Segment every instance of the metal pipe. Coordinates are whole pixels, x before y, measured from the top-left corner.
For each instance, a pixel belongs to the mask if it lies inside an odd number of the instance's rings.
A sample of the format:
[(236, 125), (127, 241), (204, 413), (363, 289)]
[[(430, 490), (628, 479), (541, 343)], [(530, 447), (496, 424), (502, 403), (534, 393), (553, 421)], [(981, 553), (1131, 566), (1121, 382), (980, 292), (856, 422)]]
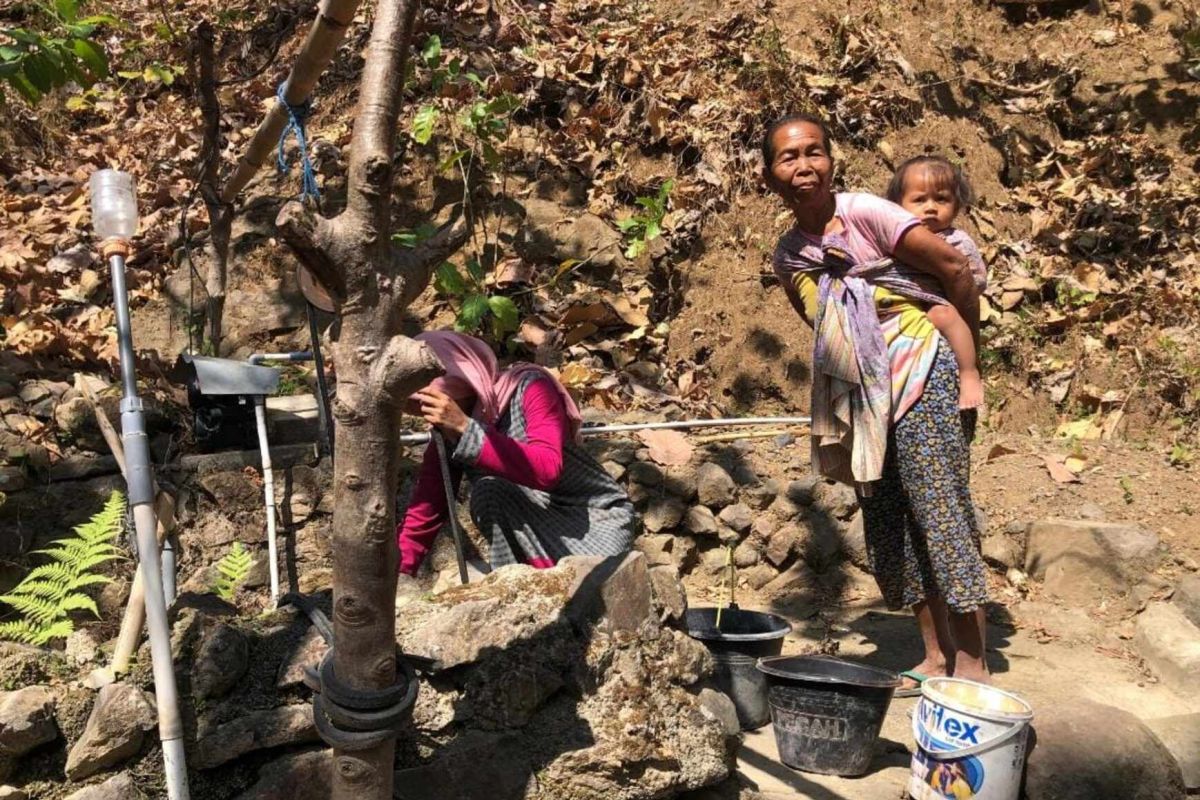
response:
[(447, 503), (448, 517), (454, 540), (461, 584), (466, 585), (469, 581), (466, 559), (464, 538), (458, 521), (455, 494), (450, 469), (447, 449), (444, 437), (440, 432), (435, 430), (433, 434), (433, 440), (437, 449)]
[(158, 718), (169, 800), (188, 800), (189, 794), (183, 744), (183, 734), (172, 655), (157, 536), (157, 522), (154, 509), (155, 491), (142, 402), (136, 391), (136, 377), (125, 274), (125, 257), (123, 252), (115, 252), (109, 256), (117, 323), (121, 374), (124, 391), (120, 405), (122, 437), (126, 464), (128, 500), (133, 512), (141, 573), (145, 587), (145, 610), (150, 642)]
[(265, 396), (254, 397), (256, 422), (262, 465), (267, 523), (270, 585), (272, 600), (276, 605), (279, 597), (279, 581), (273, 475), (267, 433), (265, 410)]
[(320, 333), (316, 317), (316, 307), (310, 302), (306, 302), (307, 316), (310, 336), (310, 340), (316, 373), (318, 410), (320, 415), (321, 431), (328, 448), (328, 454), (332, 460), (334, 450), (334, 427), (328, 400), (328, 388), (323, 357), (320, 344)]
[(249, 356), (247, 362), (253, 365), (260, 365), (264, 362), (269, 361), (300, 362), (313, 360), (313, 353), (306, 351), (299, 351), (297, 352), (271, 353), (256, 353)]
[[(645, 430), (687, 429), (709, 427), (727, 427), (761, 425), (798, 425), (811, 423), (811, 417), (754, 417), (684, 420), (664, 422), (618, 424), (598, 426), (585, 426), (580, 430), (583, 436), (594, 436), (617, 433)], [(423, 444), (430, 442), (430, 433), (421, 433), (405, 434), (400, 437), (400, 444), (405, 445)]]

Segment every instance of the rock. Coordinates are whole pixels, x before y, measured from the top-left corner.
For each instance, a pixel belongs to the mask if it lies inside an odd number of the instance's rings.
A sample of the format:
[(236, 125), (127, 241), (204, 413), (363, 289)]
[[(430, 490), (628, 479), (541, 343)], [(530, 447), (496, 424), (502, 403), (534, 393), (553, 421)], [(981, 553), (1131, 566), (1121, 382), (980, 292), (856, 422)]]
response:
[(67, 796), (66, 800), (140, 800), (146, 796), (138, 789), (129, 773), (122, 772), (100, 783), (83, 788)]
[(64, 655), (75, 664), (85, 665), (95, 661), (99, 653), (99, 643), (95, 634), (90, 628), (81, 628), (72, 632), (65, 642)]
[(824, 485), (824, 480), (815, 474), (789, 482), (785, 491), (786, 498), (799, 507), (811, 505), (815, 502), (818, 488)]
[(717, 518), (723, 523), (732, 529), (740, 533), (744, 533), (749, 530), (754, 520), (754, 514), (748, 506), (742, 503), (736, 503), (726, 507), (719, 513)]
[(605, 460), (601, 465), (607, 474), (615, 481), (620, 481), (627, 474), (627, 469), (625, 465), (613, 460)]
[(16, 787), (4, 785), (0, 787), (0, 800), (28, 800), (28, 794), (22, 789)]
[(1021, 565), (1024, 561), (1021, 557), (1019, 546), (1009, 537), (1002, 534), (996, 534), (982, 539), (982, 554), (985, 560), (1004, 570)]
[(1171, 753), (1181, 770), (1185, 787), (1190, 791), (1200, 788), (1200, 712), (1148, 720), (1144, 723)]
[(0, 491), (7, 494), (16, 493), (28, 487), (29, 480), (23, 467), (17, 466), (0, 466)]
[(107, 448), (90, 403), (82, 397), (77, 397), (60, 403), (54, 407), (53, 416), (59, 435), (82, 449), (99, 452), (104, 452)]
[(684, 527), (694, 535), (716, 535), (718, 531), (715, 514), (705, 506), (693, 506), (687, 510), (683, 520)]
[(675, 537), (669, 534), (645, 534), (635, 539), (634, 548), (645, 554), (649, 566), (668, 565), (674, 566), (674, 558), (672, 554), (675, 541)]
[(852, 488), (842, 483), (822, 482), (815, 489), (813, 496), (813, 505), (822, 510), (826, 511), (835, 518), (841, 520), (849, 520), (858, 508), (857, 496)]
[(1168, 603), (1156, 603), (1149, 606), (1137, 617), (1134, 641), (1137, 652), (1164, 684), (1185, 696), (1195, 696), (1200, 693), (1200, 628), (1192, 624), (1178, 607)]
[(734, 502), (736, 493), (736, 486), (731, 476), (721, 467), (714, 463), (706, 462), (697, 469), (697, 495), (700, 503), (711, 508), (721, 508)]
[(840, 540), (841, 544), (840, 549), (841, 554), (859, 569), (870, 572), (870, 561), (865, 536), (864, 520), (861, 509), (852, 518), (848, 524), (841, 532)]
[(799, 531), (795, 525), (789, 524), (781, 527), (772, 533), (768, 540), (764, 555), (769, 562), (777, 567), (781, 567), (788, 559), (792, 555), (793, 549), (799, 539)]
[[(0, 752), (7, 761), (20, 757), (42, 744), (55, 740), (59, 734), (54, 718), (55, 696), (47, 686), (28, 686), (14, 691), (0, 693)], [(6, 777), (4, 767), (0, 764), (0, 778)]]
[(1036, 522), (1030, 526), (1026, 543), (1025, 570), (1031, 577), (1044, 581), (1046, 594), (1080, 605), (1095, 603), (1107, 596), (1126, 592), (1158, 559), (1158, 537), (1139, 527), (1123, 523), (1055, 519)]
[(1076, 512), (1080, 519), (1096, 521), (1101, 521), (1105, 519), (1105, 513), (1100, 506), (1092, 502), (1084, 502), (1078, 508)]
[(729, 696), (724, 693), (705, 686), (701, 690), (698, 697), (701, 709), (705, 714), (721, 724), (726, 736), (731, 737), (738, 737), (740, 733), (740, 724), (737, 717), (736, 708)]
[(768, 512), (779, 521), (785, 522), (796, 519), (803, 509), (794, 502), (785, 494), (776, 497), (768, 508)]
[(564, 207), (554, 202), (533, 198), (524, 201), (525, 216), (515, 243), (518, 254), (528, 261), (561, 263), (568, 260), (575, 260), (587, 264), (587, 269), (599, 277), (608, 277), (626, 268), (629, 263), (624, 256), (624, 243), (621, 235), (598, 216), (578, 209)]
[(761, 563), (740, 573), (740, 577), (746, 580), (747, 584), (752, 588), (756, 590), (761, 589), (771, 581), (776, 578), (778, 574), (777, 570), (766, 564)]
[(698, 548), (696, 543), (690, 536), (682, 535), (676, 535), (672, 551), (673, 560), (678, 572), (682, 574), (689, 572), (698, 561)]
[(652, 605), (660, 621), (666, 623), (675, 623), (683, 621), (688, 605), (686, 592), (673, 564), (665, 566), (654, 566), (649, 569)]
[(749, 488), (742, 493), (742, 500), (753, 509), (760, 511), (766, 509), (774, 500), (780, 491), (779, 483), (773, 479), (768, 479), (757, 485)]
[(196, 768), (207, 769), (217, 767), (247, 753), (259, 750), (300, 744), (318, 741), (319, 737), (314, 724), (311, 704), (303, 703), (266, 710), (255, 711), (218, 726), (197, 742)]
[(1038, 705), (1034, 722), (1034, 745), (1028, 753), (1024, 800), (1182, 800), (1184, 789), (1180, 770), (1170, 753), (1144, 724), (1128, 712), (1077, 697), (1059, 703)]
[(50, 382), (42, 380), (33, 380), (24, 382), (19, 385), (17, 395), (24, 404), (32, 405), (52, 397), (51, 385)]
[(284, 756), (262, 767), (259, 772), (257, 782), (235, 799), (237, 800), (328, 800), (332, 791), (332, 753), (327, 750), (316, 750)]
[(462, 737), (438, 753), (438, 758), (430, 764), (396, 771), (394, 797), (398, 800), (470, 800), (487, 797), (491, 800), (520, 800), (526, 796), (526, 788), (536, 772), (530, 762), (530, 753), (524, 748), (520, 737), (512, 734), (472, 732), (470, 736)]
[(734, 550), (733, 559), (735, 564), (739, 569), (748, 568), (755, 565), (759, 562), (760, 556), (758, 550), (750, 542), (746, 541), (738, 545)]
[(629, 480), (646, 486), (655, 487), (662, 486), (664, 479), (664, 475), (658, 466), (654, 463), (643, 461), (636, 461), (627, 467), (627, 472)]
[(643, 515), (643, 524), (647, 531), (657, 532), (674, 528), (679, 524), (685, 513), (686, 507), (680, 500), (674, 497), (660, 497), (650, 501)]
[(230, 354), (238, 347), (248, 343), (258, 335), (295, 329), (304, 323), (304, 301), (293, 273), (288, 272), (283, 278), (266, 278), (229, 289), (222, 324), (225, 338), (222, 342), (222, 357)]
[[(739, 462), (730, 470), (730, 474), (735, 483), (740, 487), (744, 489), (756, 485), (760, 482), (759, 476), (753, 468), (744, 462)], [(751, 443), (751, 450), (753, 446)]]
[(639, 509), (643, 508), (651, 499), (660, 496), (660, 490), (653, 487), (648, 487), (643, 484), (632, 482), (626, 484), (626, 490), (631, 502)]
[(249, 645), (246, 637), (241, 631), (229, 624), (217, 623), (205, 636), (198, 650), (192, 666), (192, 686), (195, 696), (201, 700), (224, 696), (239, 682), (249, 666)]
[(65, 771), (68, 778), (77, 781), (122, 762), (139, 752), (143, 743), (145, 733), (156, 726), (156, 711), (142, 690), (129, 684), (114, 683), (99, 690), (83, 733), (69, 751)]
[(1183, 612), (1184, 616), (1196, 626), (1200, 628), (1200, 576), (1194, 575), (1185, 578), (1178, 584), (1172, 599), (1173, 603)]
[(797, 563), (773, 579), (763, 587), (763, 591), (768, 594), (773, 594), (810, 589), (816, 585), (816, 576), (808, 565), (802, 561), (798, 561)]
[(577, 627), (592, 625), (608, 633), (616, 631), (636, 631), (651, 614), (651, 591), (646, 560), (642, 553), (632, 552), (622, 556), (603, 557), (595, 556), (574, 556), (563, 559), (561, 563), (575, 570), (575, 578), (567, 595), (573, 599), (568, 614)]
[(664, 488), (669, 493), (685, 502), (690, 502), (696, 499), (698, 492), (697, 468), (690, 464), (668, 466), (665, 473)]

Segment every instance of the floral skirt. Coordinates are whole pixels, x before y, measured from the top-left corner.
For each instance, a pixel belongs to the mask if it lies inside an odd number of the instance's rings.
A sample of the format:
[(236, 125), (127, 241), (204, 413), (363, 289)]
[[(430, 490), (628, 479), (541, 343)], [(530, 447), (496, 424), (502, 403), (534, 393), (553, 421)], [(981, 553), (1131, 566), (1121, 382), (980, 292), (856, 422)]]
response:
[(931, 596), (940, 596), (953, 612), (973, 612), (987, 601), (986, 569), (980, 550), (980, 535), (969, 489), (970, 441), (973, 436), (974, 415), (961, 414), (958, 407), (958, 375), (954, 355), (942, 339), (921, 397), (890, 430), (882, 479), (872, 485), (872, 495), (861, 498), (866, 543), (871, 567), (886, 604), (892, 609), (910, 606)]

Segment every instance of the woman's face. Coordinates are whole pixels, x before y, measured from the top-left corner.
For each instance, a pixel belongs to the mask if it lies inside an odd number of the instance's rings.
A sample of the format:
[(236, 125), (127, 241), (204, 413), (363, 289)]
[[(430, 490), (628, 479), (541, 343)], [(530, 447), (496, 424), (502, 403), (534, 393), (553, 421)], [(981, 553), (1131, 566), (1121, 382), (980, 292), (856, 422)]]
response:
[(790, 208), (797, 209), (822, 205), (832, 195), (833, 160), (824, 142), (820, 127), (809, 122), (797, 121), (783, 126), (773, 134), (771, 141), (773, 152), (772, 164), (767, 165), (767, 179), (769, 187), (779, 195)]

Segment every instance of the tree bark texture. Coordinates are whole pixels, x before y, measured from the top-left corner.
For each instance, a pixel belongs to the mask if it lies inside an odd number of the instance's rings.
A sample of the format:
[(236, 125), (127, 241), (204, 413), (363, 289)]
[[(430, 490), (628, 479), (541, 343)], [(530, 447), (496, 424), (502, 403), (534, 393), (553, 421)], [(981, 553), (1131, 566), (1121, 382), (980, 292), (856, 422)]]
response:
[(198, 61), (198, 84), (203, 124), (202, 166), (199, 189), (209, 215), (210, 235), (207, 248), (208, 264), (205, 286), (207, 298), (206, 306), (207, 338), (213, 355), (219, 355), (225, 299), (233, 212), (232, 203), (221, 200), (219, 180), (222, 144), (215, 47), (215, 36), (211, 23), (203, 21), (197, 31)]
[[(391, 241), (393, 157), (405, 62), (418, 5), (417, 0), (379, 0), (365, 66), (351, 147), (347, 209), (335, 219), (321, 218), (300, 201), (285, 205), (277, 220), (277, 229), (301, 262), (331, 293), (342, 321), (333, 350), (338, 379), (333, 413), (337, 426), (334, 484), (333, 571), (334, 672), (339, 680), (359, 689), (383, 689), (393, 684), (396, 675), (394, 601), (398, 555), (395, 543), (395, 497), (398, 486), (399, 418), (405, 397), (440, 374), (440, 365), (425, 346), (400, 334), (403, 309), (427, 286), (432, 268), (466, 240), (470, 228), (458, 217), (416, 249), (401, 249)], [(334, 751), (333, 796), (336, 800), (387, 800), (392, 797), (394, 739), (363, 752)]]

